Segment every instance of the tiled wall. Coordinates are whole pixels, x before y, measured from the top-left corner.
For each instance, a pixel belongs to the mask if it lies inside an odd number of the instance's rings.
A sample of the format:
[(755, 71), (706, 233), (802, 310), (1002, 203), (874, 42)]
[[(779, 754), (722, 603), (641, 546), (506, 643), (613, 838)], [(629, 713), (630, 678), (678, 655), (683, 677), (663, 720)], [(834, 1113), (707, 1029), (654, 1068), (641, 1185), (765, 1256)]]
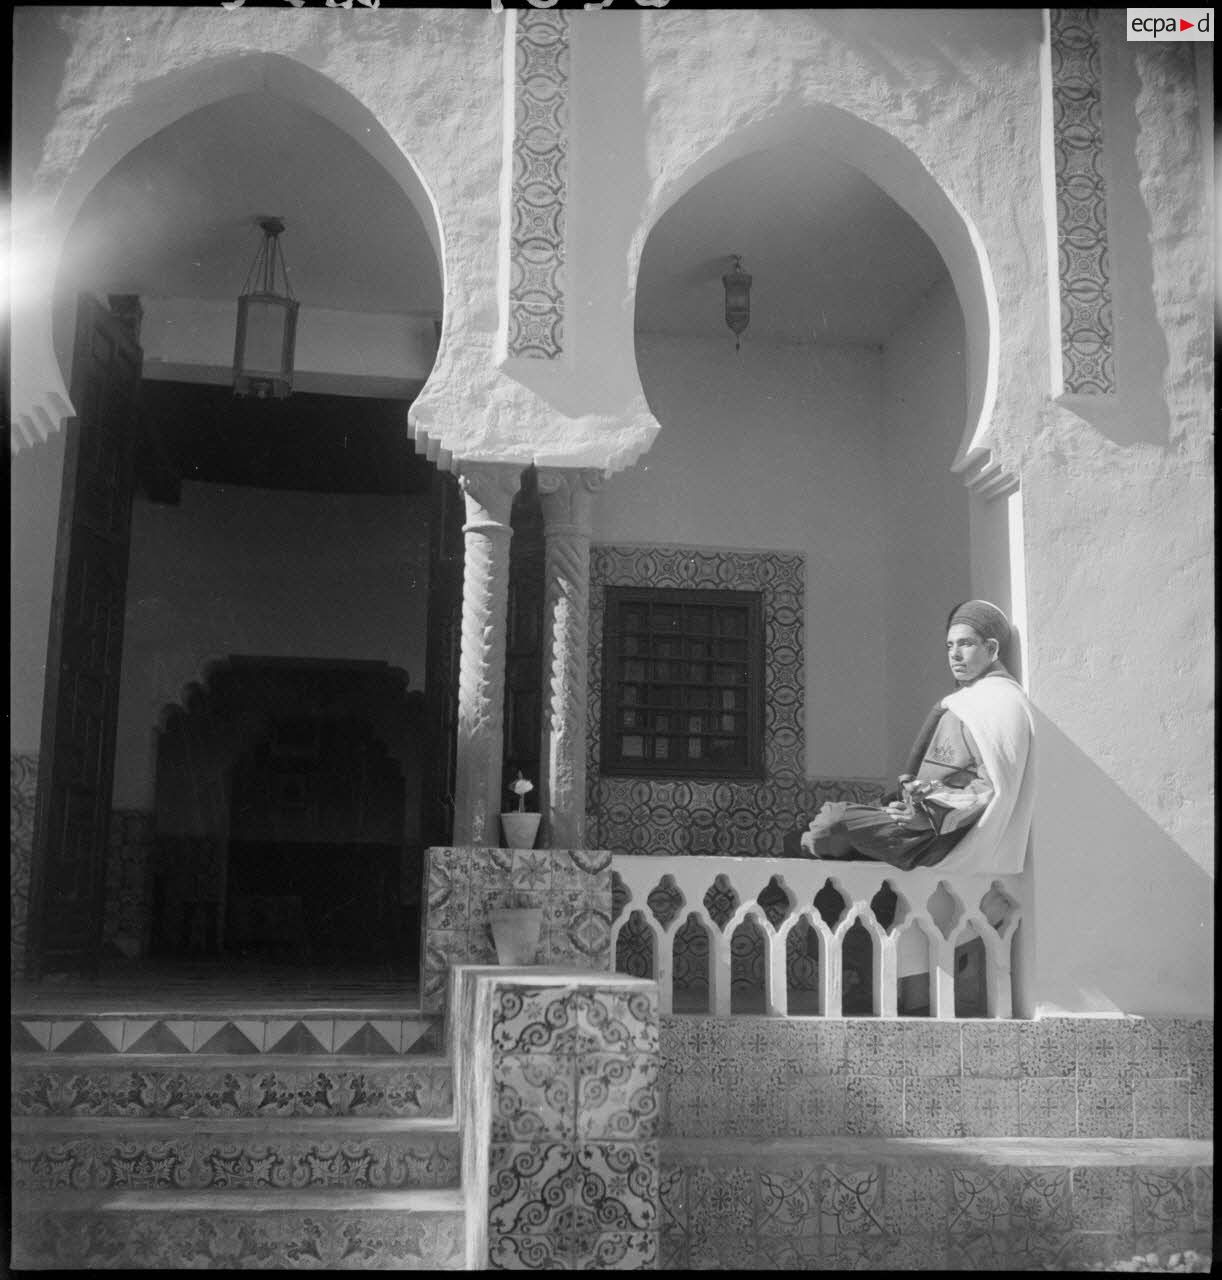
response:
[(15, 978), (24, 972), (28, 925), (30, 883), (33, 849), (35, 805), (38, 764), (38, 754), (12, 752), (10, 758), (10, 939), (11, 973)]
[(926, 1019), (775, 1019), (747, 1016), (722, 1019), (668, 1015), (661, 1021), (663, 1135), (679, 1137), (758, 1137), (840, 1135), (912, 1137), (1053, 1137), (1213, 1139), (1213, 1022), (1208, 1020), (1084, 1019), (930, 1021)]
[(581, 970), (608, 971), (613, 967), (610, 948), (611, 854), (604, 850), (516, 850), (482, 847), (455, 848), (435, 847), (425, 850), (426, 899), (421, 980), (422, 1009), (425, 1014), (441, 1012), (445, 1004), (448, 972), (451, 964), (493, 964), (497, 960), (489, 926), (490, 910), (510, 903), (511, 896), (525, 895), (525, 904), (545, 908), (537, 962)]
[(492, 1092), (488, 1215), (489, 1261), (495, 1269), (654, 1269), (657, 1258), (658, 1202), (657, 1089), (658, 1067), (658, 1019), (656, 989), (646, 985), (630, 990), (594, 984), (571, 986), (498, 985), (492, 998)]

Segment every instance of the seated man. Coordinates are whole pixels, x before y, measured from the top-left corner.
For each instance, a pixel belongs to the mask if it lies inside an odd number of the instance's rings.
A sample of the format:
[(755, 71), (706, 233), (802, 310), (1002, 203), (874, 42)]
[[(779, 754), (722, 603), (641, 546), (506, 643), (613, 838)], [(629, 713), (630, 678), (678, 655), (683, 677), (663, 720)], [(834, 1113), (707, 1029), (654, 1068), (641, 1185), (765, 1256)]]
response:
[(1032, 715), (1025, 693), (998, 657), (1010, 636), (1010, 625), (1003, 612), (987, 601), (973, 600), (956, 606), (949, 616), (946, 644), (949, 666), (959, 687), (933, 707), (914, 746), (897, 800), (880, 806), (833, 802), (824, 804), (800, 842), (804, 851), (813, 858), (882, 860), (904, 870), (920, 866), (944, 865), (949, 871), (1021, 872), (1031, 816), (1033, 785), (1030, 762)]

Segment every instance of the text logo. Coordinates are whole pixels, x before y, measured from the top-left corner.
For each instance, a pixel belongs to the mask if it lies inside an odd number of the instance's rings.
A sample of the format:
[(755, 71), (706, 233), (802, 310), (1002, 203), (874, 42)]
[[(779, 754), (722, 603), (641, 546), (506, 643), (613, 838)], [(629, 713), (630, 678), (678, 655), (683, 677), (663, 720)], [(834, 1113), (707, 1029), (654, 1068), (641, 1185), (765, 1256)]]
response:
[(1126, 36), (1128, 41), (1213, 41), (1213, 9), (1129, 8), (1126, 12)]

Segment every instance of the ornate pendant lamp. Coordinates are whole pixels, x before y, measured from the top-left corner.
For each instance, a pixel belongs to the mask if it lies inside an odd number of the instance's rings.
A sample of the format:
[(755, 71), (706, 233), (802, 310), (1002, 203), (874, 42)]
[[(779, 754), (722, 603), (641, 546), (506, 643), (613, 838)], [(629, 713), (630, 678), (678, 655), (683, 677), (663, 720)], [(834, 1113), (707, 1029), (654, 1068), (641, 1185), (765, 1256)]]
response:
[[(278, 239), (286, 226), (279, 217), (265, 217), (258, 220), (264, 238), (252, 264), (239, 299), (234, 361), (234, 394), (240, 396), (285, 398), (291, 393), (298, 303), (293, 297)], [(283, 279), (283, 292), (277, 290), (277, 270)]]
[(736, 337), (736, 351), (740, 349), (740, 338), (750, 322), (750, 290), (753, 276), (742, 270), (740, 255), (734, 254), (734, 269), (722, 276), (725, 293), (725, 321)]

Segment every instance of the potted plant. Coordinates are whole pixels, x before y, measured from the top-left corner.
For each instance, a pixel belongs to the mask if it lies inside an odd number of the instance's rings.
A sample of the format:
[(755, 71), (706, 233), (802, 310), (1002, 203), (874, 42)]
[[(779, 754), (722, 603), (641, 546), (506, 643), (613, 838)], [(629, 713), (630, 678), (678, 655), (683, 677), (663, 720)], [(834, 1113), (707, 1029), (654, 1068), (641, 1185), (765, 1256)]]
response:
[(533, 784), (518, 771), (516, 779), (509, 785), (509, 789), (517, 795), (517, 809), (500, 814), (506, 847), (520, 849), (533, 849), (542, 816), (537, 812), (527, 812), (525, 806), (525, 797), (533, 788)]
[(489, 914), (490, 926), (499, 964), (514, 966), (535, 964), (542, 925), (543, 907), (532, 903), (530, 894), (520, 892), (512, 892), (506, 905), (492, 909)]

